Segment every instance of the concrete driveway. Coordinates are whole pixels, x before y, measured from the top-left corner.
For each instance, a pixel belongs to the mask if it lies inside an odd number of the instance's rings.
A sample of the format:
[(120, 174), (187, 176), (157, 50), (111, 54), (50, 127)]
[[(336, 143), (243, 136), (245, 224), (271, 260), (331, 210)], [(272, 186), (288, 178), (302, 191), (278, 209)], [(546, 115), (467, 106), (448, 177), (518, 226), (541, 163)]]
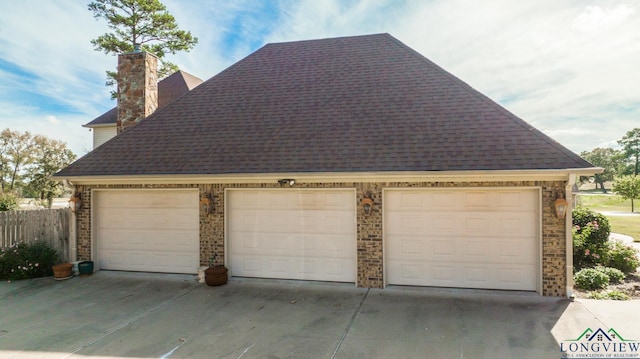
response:
[(49, 278), (0, 284), (0, 357), (7, 358), (377, 358), (560, 358), (559, 341), (577, 338), (586, 328), (612, 327), (628, 338), (640, 338), (640, 305), (638, 301), (621, 302), (580, 300), (575, 302), (556, 298), (544, 298), (533, 294), (468, 290), (392, 287), (384, 290), (364, 289), (345, 284), (249, 279), (233, 279), (223, 287), (210, 287), (196, 283), (194, 276), (168, 275), (101, 271), (89, 277), (79, 277), (57, 282)]

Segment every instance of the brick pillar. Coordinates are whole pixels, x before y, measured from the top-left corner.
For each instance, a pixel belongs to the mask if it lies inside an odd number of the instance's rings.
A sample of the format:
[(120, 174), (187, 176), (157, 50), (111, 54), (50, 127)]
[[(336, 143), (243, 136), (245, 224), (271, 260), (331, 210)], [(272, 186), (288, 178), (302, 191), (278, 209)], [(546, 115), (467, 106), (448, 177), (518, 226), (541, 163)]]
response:
[(156, 56), (147, 52), (133, 52), (124, 54), (118, 55), (118, 106), (117, 129), (118, 134), (148, 116), (156, 110), (158, 106), (158, 94), (157, 85), (158, 81), (157, 68), (158, 61)]
[[(366, 184), (356, 184), (357, 193), (357, 286), (369, 288), (384, 288), (384, 278), (383, 273), (384, 269), (382, 227), (382, 187), (376, 184), (364, 183)], [(362, 200), (364, 196), (371, 196), (374, 202), (372, 210), (370, 214), (365, 214), (362, 204)]]

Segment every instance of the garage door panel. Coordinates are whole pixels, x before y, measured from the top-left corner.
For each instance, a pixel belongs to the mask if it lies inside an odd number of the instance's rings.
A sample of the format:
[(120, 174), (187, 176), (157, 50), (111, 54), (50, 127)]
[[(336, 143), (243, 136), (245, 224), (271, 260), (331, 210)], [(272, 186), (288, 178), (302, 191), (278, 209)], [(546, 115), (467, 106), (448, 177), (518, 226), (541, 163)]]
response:
[(489, 234), (491, 227), (491, 218), (487, 215), (481, 216), (475, 213), (462, 213), (457, 216), (458, 221), (462, 224), (461, 228), (463, 233), (468, 234)]
[(518, 263), (530, 265), (534, 264), (538, 261), (530, 254), (537, 252), (536, 244), (531, 242), (528, 238), (515, 238), (511, 241), (500, 241), (498, 245), (499, 249), (494, 253), (498, 257), (495, 262), (504, 263)]
[(283, 234), (247, 235), (240, 237), (240, 233), (236, 233), (236, 238), (234, 238), (234, 249), (233, 253), (240, 255), (277, 255), (290, 254), (295, 256), (316, 257), (353, 257), (353, 251), (349, 248), (353, 244), (353, 237), (342, 235), (289, 235)]
[(96, 219), (94, 225), (98, 251), (99, 266), (103, 269), (179, 273), (196, 273), (199, 263), (199, 224), (198, 191), (156, 190), (125, 190), (123, 191), (95, 191)]
[(130, 208), (100, 208), (100, 221), (98, 225), (100, 229), (134, 228), (138, 228), (142, 223), (145, 228), (153, 228), (159, 230), (172, 230), (193, 229), (193, 225), (197, 219), (193, 220), (194, 210), (182, 210), (178, 209), (174, 210), (160, 209), (151, 208), (147, 209), (141, 208)]
[(513, 192), (499, 191), (496, 196), (496, 202), (497, 208), (502, 209), (513, 209), (522, 208), (522, 204), (525, 203), (531, 202), (531, 198), (527, 198), (528, 196), (535, 195), (535, 193), (527, 193), (512, 191)]
[(413, 189), (409, 190), (385, 190), (384, 229), (387, 282), (393, 284), (504, 289), (535, 290), (538, 273), (538, 190), (508, 189), (458, 189), (454, 190)]
[(457, 193), (458, 195), (462, 197), (462, 207), (464, 208), (483, 209), (487, 209), (491, 207), (490, 198), (490, 194), (485, 191), (466, 191)]
[(235, 256), (231, 266), (232, 273), (242, 273), (242, 276), (251, 277), (308, 280), (335, 281), (344, 281), (345, 273), (350, 271), (354, 264), (351, 258), (344, 259), (329, 257), (299, 258), (293, 258), (290, 256), (252, 256), (249, 255), (245, 256)]
[(531, 274), (526, 268), (518, 267), (507, 267), (495, 268), (479, 265), (465, 265), (461, 267), (452, 264), (440, 263), (405, 263), (395, 268), (391, 267), (388, 269), (400, 274), (393, 284), (404, 285), (416, 285), (450, 287), (483, 288), (493, 288), (513, 290), (526, 290), (521, 283), (526, 282)]
[(535, 212), (536, 208), (528, 205), (532, 203), (537, 203), (538, 195), (539, 194), (535, 191), (503, 190), (496, 193), (495, 202), (497, 208), (501, 210), (520, 211), (531, 212)]
[(456, 247), (455, 242), (448, 240), (441, 240), (435, 239), (432, 241), (430, 241), (432, 252), (431, 250), (433, 260), (451, 260), (455, 256), (456, 252)]
[(355, 281), (355, 193), (350, 190), (234, 190), (228, 192), (227, 201), (229, 205), (228, 234), (231, 274), (237, 276), (272, 278), (347, 281)]
[(112, 270), (142, 271), (149, 272), (184, 273), (190, 273), (186, 271), (192, 270), (193, 265), (191, 256), (166, 252), (166, 253), (153, 252), (149, 253), (139, 252), (111, 250), (106, 250), (101, 255), (102, 261), (102, 265), (107, 267)]
[(462, 257), (464, 261), (468, 262), (479, 261), (485, 261), (490, 262), (489, 249), (490, 245), (487, 240), (468, 240), (462, 239), (458, 241), (463, 244), (463, 249), (458, 253), (462, 253)]
[(490, 288), (491, 286), (489, 282), (490, 274), (490, 270), (485, 266), (473, 266), (465, 265), (464, 268), (465, 277), (464, 278), (464, 282), (467, 286), (471, 287)]
[(331, 233), (338, 233), (343, 232), (346, 226), (352, 225), (353, 221), (353, 213), (346, 211), (335, 212), (323, 211), (310, 211), (292, 210), (288, 211), (282, 210), (272, 211), (268, 213), (263, 212), (246, 210), (242, 209), (233, 212), (233, 217), (229, 219), (229, 224), (241, 232), (260, 230), (261, 233), (281, 233), (285, 232), (304, 233), (314, 232)]
[(150, 250), (159, 250), (163, 248), (168, 248), (168, 250), (173, 250), (176, 248), (183, 248), (197, 251), (200, 246), (192, 241), (182, 241), (181, 236), (187, 235), (191, 237), (197, 236), (199, 232), (193, 231), (181, 231), (177, 230), (165, 231), (160, 230), (152, 232), (151, 237), (149, 231), (138, 229), (123, 230), (119, 229), (112, 229), (102, 232), (100, 248), (110, 249), (115, 248), (121, 248), (124, 250), (130, 250), (138, 246), (142, 246)]
[(515, 266), (513, 267), (500, 267), (498, 270), (498, 275), (500, 282), (505, 283), (512, 283), (510, 284), (516, 287), (525, 280), (526, 280), (526, 276), (530, 275), (525, 268)]
[(403, 212), (399, 213), (386, 212), (385, 215), (389, 222), (397, 223), (396, 232), (405, 235), (415, 235), (427, 231), (434, 234), (451, 235), (453, 230), (457, 230), (461, 226), (455, 215), (441, 215), (419, 214), (415, 214)]
[(191, 198), (178, 191), (170, 192), (166, 191), (162, 196), (151, 196), (143, 191), (135, 191), (112, 191), (107, 195), (100, 195), (100, 204), (101, 208), (110, 208), (121, 209), (123, 205), (129, 208), (167, 208), (171, 209), (180, 208), (191, 208), (193, 205)]
[(440, 263), (440, 264), (435, 263), (430, 265), (423, 268), (427, 272), (423, 274), (423, 280), (422, 285), (428, 285), (431, 281), (437, 285), (450, 286), (455, 280), (456, 270), (456, 266), (451, 264)]
[(497, 227), (498, 233), (503, 234), (511, 234), (526, 233), (531, 231), (531, 227), (526, 224), (530, 221), (524, 221), (522, 217), (515, 217), (511, 216), (509, 217), (502, 217), (497, 220)]
[(352, 206), (345, 201), (351, 201), (353, 194), (351, 191), (333, 190), (326, 190), (315, 192), (309, 191), (305, 193), (294, 190), (287, 191), (290, 192), (296, 191), (296, 197), (284, 196), (278, 191), (264, 191), (253, 190), (249, 191), (233, 191), (234, 203), (229, 203), (229, 208), (233, 210), (240, 209), (256, 210), (260, 212), (263, 210), (295, 210), (304, 209), (311, 210), (316, 209), (329, 210), (350, 209)]
[(385, 207), (392, 210), (403, 210), (412, 211), (417, 209), (420, 210), (429, 210), (430, 208), (437, 207), (441, 209), (445, 209), (449, 208), (452, 209), (456, 207), (456, 198), (454, 193), (446, 192), (434, 192), (420, 196), (414, 196), (412, 191), (408, 191), (393, 198), (385, 198)]

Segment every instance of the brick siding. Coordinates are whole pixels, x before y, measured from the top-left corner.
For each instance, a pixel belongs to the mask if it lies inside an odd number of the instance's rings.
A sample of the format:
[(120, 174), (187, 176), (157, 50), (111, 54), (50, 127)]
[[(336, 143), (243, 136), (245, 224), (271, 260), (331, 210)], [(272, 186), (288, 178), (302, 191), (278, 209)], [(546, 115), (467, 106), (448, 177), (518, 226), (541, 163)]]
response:
[[(355, 188), (357, 195), (357, 283), (358, 287), (383, 288), (384, 284), (383, 234), (382, 223), (382, 188), (406, 188), (415, 187), (419, 188), (502, 187), (539, 187), (542, 193), (542, 234), (542, 294), (546, 296), (565, 296), (566, 277), (565, 266), (566, 262), (565, 219), (556, 218), (553, 206), (557, 189), (564, 189), (565, 181), (510, 181), (508, 182), (412, 182), (372, 183), (296, 183), (295, 188)], [(200, 265), (207, 265), (214, 252), (217, 265), (225, 262), (224, 238), (225, 188), (281, 188), (277, 183), (264, 183), (262, 184), (213, 184), (191, 185), (119, 185), (77, 186), (83, 198), (82, 210), (77, 215), (78, 227), (78, 237), (77, 246), (79, 260), (91, 260), (91, 189), (199, 188), (200, 196), (209, 192), (215, 199), (214, 210), (207, 216), (200, 210)], [(372, 213), (366, 217), (360, 204), (363, 197), (369, 192), (375, 204)]]

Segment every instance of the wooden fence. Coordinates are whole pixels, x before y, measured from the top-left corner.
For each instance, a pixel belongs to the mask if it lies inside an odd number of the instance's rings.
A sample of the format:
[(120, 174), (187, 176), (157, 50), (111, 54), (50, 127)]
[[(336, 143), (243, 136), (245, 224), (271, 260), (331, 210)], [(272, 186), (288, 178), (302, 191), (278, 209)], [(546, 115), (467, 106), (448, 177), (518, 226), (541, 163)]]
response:
[(69, 208), (62, 208), (59, 209), (25, 210), (0, 212), (0, 248), (7, 248), (21, 242), (26, 242), (45, 241), (58, 251), (59, 256), (62, 261), (69, 261), (69, 253), (70, 223), (71, 213)]

